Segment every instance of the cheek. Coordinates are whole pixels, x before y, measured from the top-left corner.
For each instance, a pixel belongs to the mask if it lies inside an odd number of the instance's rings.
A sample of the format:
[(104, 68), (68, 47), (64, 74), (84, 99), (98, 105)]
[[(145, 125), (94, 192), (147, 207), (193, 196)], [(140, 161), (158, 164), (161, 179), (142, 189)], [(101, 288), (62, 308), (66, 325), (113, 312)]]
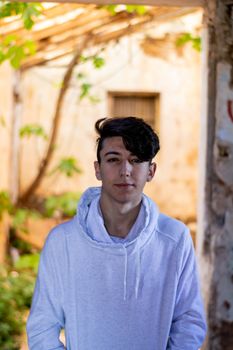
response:
[(144, 186), (145, 182), (147, 182), (147, 181), (149, 177), (149, 172), (146, 170), (142, 170), (144, 171), (136, 172), (133, 176), (133, 177), (137, 182), (139, 184), (142, 186)]
[(114, 172), (110, 169), (108, 167), (104, 167), (106, 168), (102, 169), (100, 173), (101, 175), (102, 180), (106, 180), (107, 181), (112, 179), (113, 177), (114, 179)]

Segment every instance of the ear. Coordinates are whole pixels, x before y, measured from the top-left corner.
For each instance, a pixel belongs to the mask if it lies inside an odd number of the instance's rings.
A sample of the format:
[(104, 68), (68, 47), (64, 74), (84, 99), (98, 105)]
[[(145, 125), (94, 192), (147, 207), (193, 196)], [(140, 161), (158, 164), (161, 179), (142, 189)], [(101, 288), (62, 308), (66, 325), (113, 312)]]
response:
[(155, 174), (157, 166), (156, 163), (152, 163), (149, 165), (149, 169), (147, 178), (147, 182), (150, 182), (153, 178)]
[(102, 180), (100, 172), (100, 166), (98, 161), (94, 161), (95, 177), (96, 175), (97, 180), (101, 181)]

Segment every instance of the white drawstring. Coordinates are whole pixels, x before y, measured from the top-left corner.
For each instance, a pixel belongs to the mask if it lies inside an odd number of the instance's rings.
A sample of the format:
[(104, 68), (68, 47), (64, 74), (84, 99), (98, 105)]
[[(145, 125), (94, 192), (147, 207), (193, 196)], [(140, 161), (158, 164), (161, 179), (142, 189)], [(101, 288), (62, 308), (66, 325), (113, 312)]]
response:
[[(138, 299), (138, 295), (140, 282), (141, 266), (140, 255), (140, 250), (137, 250), (136, 253), (136, 272), (135, 291), (135, 298)], [(128, 264), (128, 258), (127, 249), (123, 244), (122, 247), (124, 251), (124, 282), (123, 280), (124, 288), (124, 300), (126, 300), (127, 292), (127, 282)]]
[(141, 267), (140, 254), (140, 250), (138, 249), (136, 254), (137, 256), (137, 260), (136, 265), (137, 263), (136, 270), (136, 276), (135, 293), (135, 298), (138, 299), (138, 294), (140, 281)]
[(126, 300), (127, 288), (127, 275), (128, 263), (128, 259), (127, 250), (125, 246), (123, 244), (122, 246), (124, 250), (125, 259), (124, 264), (124, 300)]

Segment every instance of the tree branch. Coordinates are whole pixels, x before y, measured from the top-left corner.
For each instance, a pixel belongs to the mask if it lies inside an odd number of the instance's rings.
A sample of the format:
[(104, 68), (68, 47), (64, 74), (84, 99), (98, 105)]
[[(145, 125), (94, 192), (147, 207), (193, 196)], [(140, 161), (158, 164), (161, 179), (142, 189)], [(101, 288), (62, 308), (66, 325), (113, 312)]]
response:
[(90, 42), (90, 35), (85, 37), (75, 52), (71, 61), (70, 62), (63, 78), (62, 85), (57, 101), (57, 103), (53, 121), (53, 125), (50, 139), (46, 153), (39, 166), (39, 170), (37, 175), (29, 186), (19, 199), (18, 204), (26, 204), (39, 186), (44, 176), (54, 153), (55, 146), (57, 137), (62, 115), (61, 114), (62, 104), (64, 100), (72, 75), (73, 71), (79, 60), (82, 52), (88, 45)]

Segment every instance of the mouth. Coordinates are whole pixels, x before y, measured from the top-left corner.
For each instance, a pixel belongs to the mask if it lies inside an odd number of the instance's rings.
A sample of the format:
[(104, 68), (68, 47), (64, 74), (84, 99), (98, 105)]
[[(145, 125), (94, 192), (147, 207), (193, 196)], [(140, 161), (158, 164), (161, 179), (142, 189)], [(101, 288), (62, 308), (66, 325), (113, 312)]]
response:
[(121, 188), (128, 188), (135, 187), (134, 184), (122, 183), (118, 184), (115, 184), (116, 187)]

